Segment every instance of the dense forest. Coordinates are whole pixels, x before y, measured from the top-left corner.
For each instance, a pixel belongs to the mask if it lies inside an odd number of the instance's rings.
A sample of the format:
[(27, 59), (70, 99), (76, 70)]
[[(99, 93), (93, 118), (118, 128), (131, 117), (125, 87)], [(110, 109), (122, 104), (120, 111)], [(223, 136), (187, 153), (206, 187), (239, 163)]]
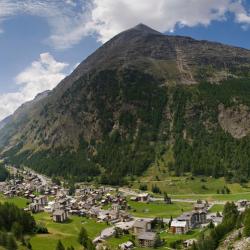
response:
[(9, 173), (7, 169), (5, 168), (3, 163), (0, 163), (0, 182), (2, 182), (6, 180), (9, 176)]
[(0, 202), (0, 246), (2, 246), (9, 250), (14, 250), (18, 249), (18, 246), (16, 241), (20, 241), (30, 249), (29, 246), (30, 246), (29, 242), (26, 242), (23, 235), (35, 233), (36, 231), (36, 224), (34, 218), (28, 213), (19, 208), (12, 204), (7, 203), (1, 204)]

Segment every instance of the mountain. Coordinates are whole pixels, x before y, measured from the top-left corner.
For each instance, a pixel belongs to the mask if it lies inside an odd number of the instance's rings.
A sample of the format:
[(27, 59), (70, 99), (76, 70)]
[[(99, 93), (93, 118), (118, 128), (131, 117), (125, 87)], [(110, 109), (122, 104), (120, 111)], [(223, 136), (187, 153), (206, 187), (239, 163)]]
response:
[(10, 118), (12, 118), (11, 115), (7, 117), (0, 121), (0, 129), (1, 129), (6, 125), (11, 122), (12, 119)]
[(41, 108), (40, 103), (43, 99), (49, 95), (50, 91), (48, 90), (38, 94), (37, 95), (34, 99), (23, 104), (11, 115), (0, 121), (0, 148), (2, 148), (5, 146), (11, 145), (11, 141), (13, 141), (13, 143), (17, 143), (19, 141), (16, 141), (15, 137), (18, 130), (22, 128), (22, 126), (24, 126), (28, 120), (32, 119), (32, 116), (35, 112), (37, 108)]
[(249, 109), (250, 105), (250, 51), (244, 49), (207, 41), (198, 41), (188, 37), (164, 35), (140, 23), (135, 27), (119, 34), (102, 46), (79, 65), (73, 73), (60, 82), (55, 89), (23, 111), (23, 107), (16, 111), (12, 121), (0, 131), (1, 156), (15, 165), (25, 164), (47, 175), (58, 175), (79, 180), (90, 180), (96, 177), (101, 183), (120, 184), (130, 176), (140, 175), (152, 164), (164, 161), (167, 170), (173, 171), (178, 175), (188, 171), (196, 175), (203, 174), (216, 176), (225, 176), (229, 179), (243, 181), (250, 176), (250, 113)]

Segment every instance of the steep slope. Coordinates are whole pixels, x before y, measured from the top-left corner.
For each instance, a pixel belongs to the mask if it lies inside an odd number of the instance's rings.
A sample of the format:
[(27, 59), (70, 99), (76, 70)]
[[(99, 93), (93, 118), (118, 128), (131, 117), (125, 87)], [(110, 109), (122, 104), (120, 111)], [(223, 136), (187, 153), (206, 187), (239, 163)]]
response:
[(0, 121), (0, 129), (1, 129), (6, 125), (11, 122), (12, 119), (10, 118), (12, 118), (11, 115), (7, 117)]
[(45, 91), (45, 92), (38, 94), (34, 99), (34, 100), (27, 102), (22, 105), (11, 115), (7, 117), (3, 120), (0, 123), (0, 148), (2, 148), (6, 146), (12, 145), (11, 141), (13, 140), (13, 143), (16, 144), (17, 142), (15, 138), (17, 133), (22, 130), (23, 126), (30, 120), (37, 109), (42, 107), (40, 103), (44, 98), (48, 97), (50, 91)]
[[(243, 49), (206, 41), (197, 41), (189, 37), (167, 36), (141, 24), (132, 29), (122, 32), (105, 44), (78, 66), (76, 70), (62, 81), (50, 94), (35, 104), (24, 116), (17, 112), (14, 120), (11, 124), (11, 132), (5, 128), (0, 131), (0, 145), (3, 144), (2, 154), (15, 164), (26, 164), (46, 174), (60, 174), (67, 177), (74, 176), (80, 179), (87, 179), (100, 174), (102, 182), (117, 183), (122, 181), (121, 176), (141, 174), (151, 163), (158, 160), (168, 150), (174, 150), (175, 161), (167, 166), (180, 174), (191, 170), (194, 174), (225, 175), (232, 178), (236, 169), (242, 171), (242, 176), (246, 176), (250, 173), (249, 154), (249, 131), (250, 51)], [(237, 113), (237, 119), (227, 116), (229, 110), (244, 106), (244, 112), (242, 116)], [(229, 133), (237, 125), (245, 127), (243, 132)], [(226, 110), (223, 115), (222, 107)]]

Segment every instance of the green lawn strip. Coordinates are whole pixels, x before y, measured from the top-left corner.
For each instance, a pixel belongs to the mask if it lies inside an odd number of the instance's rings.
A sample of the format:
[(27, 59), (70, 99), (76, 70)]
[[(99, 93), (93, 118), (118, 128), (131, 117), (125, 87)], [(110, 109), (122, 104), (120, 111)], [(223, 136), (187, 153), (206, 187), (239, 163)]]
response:
[(227, 183), (224, 178), (220, 178), (202, 177), (192, 177), (190, 173), (185, 176), (178, 177), (170, 176), (158, 175), (154, 177), (156, 174), (151, 174), (142, 177), (137, 181), (133, 181), (133, 187), (137, 189), (139, 188), (141, 184), (147, 184), (148, 191), (151, 191), (153, 185), (157, 185), (162, 192), (166, 192), (170, 194), (176, 194), (183, 195), (191, 193), (198, 194), (216, 194), (218, 191), (221, 192), (225, 186), (229, 188), (232, 193), (239, 193), (250, 192), (250, 187), (249, 182), (243, 186), (238, 183)]
[(60, 239), (66, 247), (71, 246), (71, 245), (77, 250), (82, 248), (77, 241), (78, 234), (82, 226), (87, 230), (89, 235), (92, 239), (99, 235), (104, 228), (109, 227), (104, 223), (98, 223), (93, 219), (89, 219), (81, 217), (75, 216), (71, 216), (69, 221), (65, 223), (54, 223), (51, 218), (49, 214), (45, 213), (34, 214), (37, 223), (41, 223), (48, 228), (49, 234), (41, 235), (38, 234), (31, 238), (31, 242), (33, 249), (40, 250), (44, 250), (47, 246), (47, 249), (55, 249), (58, 240)]
[(213, 213), (216, 212), (222, 212), (224, 208), (224, 205), (218, 204), (214, 204), (209, 210), (209, 212)]
[(172, 204), (159, 203), (155, 202), (151, 203), (146, 203), (136, 202), (130, 201), (129, 204), (131, 206), (131, 210), (128, 212), (137, 217), (153, 218), (158, 217), (166, 218), (170, 218), (171, 216), (176, 217), (183, 213), (183, 212), (192, 210), (192, 206), (193, 207), (191, 203), (181, 202), (175, 202)]
[(247, 193), (224, 194), (196, 194), (178, 195), (169, 195), (174, 199), (207, 199), (209, 202), (209, 200), (214, 201), (218, 200), (219, 201), (237, 201), (243, 199), (245, 199), (250, 200), (250, 192), (246, 192)]
[(28, 200), (24, 198), (20, 197), (18, 197), (8, 198), (3, 195), (0, 194), (0, 202), (4, 203), (5, 202), (13, 203), (14, 204), (18, 207), (20, 208), (24, 208), (28, 206), (27, 205)]
[(174, 242), (178, 240), (197, 239), (201, 232), (201, 230), (200, 229), (197, 229), (190, 231), (186, 234), (181, 235), (177, 235), (175, 234), (169, 233), (166, 231), (164, 231), (161, 233), (160, 234), (161, 239), (165, 239), (166, 244), (169, 246), (171, 242)]
[(107, 241), (107, 245), (112, 249), (119, 249), (119, 245), (126, 242), (131, 240), (131, 235), (123, 235), (123, 236), (118, 238), (112, 237), (109, 238), (105, 241)]

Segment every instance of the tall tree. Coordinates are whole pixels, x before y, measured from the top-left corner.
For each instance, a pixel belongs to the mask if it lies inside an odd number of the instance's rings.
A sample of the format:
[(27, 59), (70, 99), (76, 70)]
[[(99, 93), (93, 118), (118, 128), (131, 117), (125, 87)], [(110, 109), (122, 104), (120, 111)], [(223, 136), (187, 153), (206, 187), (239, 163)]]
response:
[(62, 240), (59, 240), (56, 247), (56, 250), (65, 250), (65, 248), (61, 241)]

